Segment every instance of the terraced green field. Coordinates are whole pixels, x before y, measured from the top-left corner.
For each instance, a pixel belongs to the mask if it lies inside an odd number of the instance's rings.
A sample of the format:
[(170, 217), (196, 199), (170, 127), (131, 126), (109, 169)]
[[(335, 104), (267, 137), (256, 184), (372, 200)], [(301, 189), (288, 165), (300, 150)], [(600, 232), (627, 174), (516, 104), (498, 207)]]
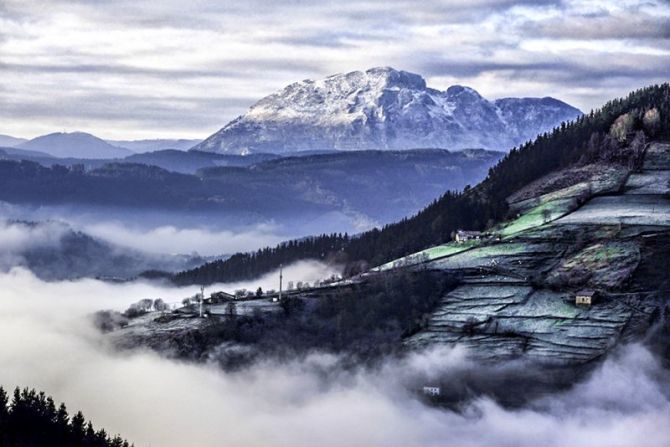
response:
[(481, 241), (474, 240), (462, 243), (453, 242), (429, 248), (405, 257), (400, 258), (380, 266), (371, 271), (385, 271), (393, 268), (410, 266), (438, 259), (460, 253), (464, 251), (469, 250), (480, 245)]
[(565, 198), (550, 201), (537, 206), (522, 214), (514, 220), (503, 225), (496, 233), (504, 238), (516, 235), (521, 232), (549, 223), (566, 215), (578, 207), (577, 202), (575, 198)]

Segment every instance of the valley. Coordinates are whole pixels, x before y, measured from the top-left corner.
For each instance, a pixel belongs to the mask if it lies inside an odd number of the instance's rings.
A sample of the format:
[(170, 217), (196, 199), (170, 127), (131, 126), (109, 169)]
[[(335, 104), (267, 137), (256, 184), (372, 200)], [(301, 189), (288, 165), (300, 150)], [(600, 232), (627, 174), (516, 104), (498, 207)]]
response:
[(0, 0), (0, 447), (670, 447), (670, 3), (666, 0), (591, 1), (461, 0), (224, 1)]

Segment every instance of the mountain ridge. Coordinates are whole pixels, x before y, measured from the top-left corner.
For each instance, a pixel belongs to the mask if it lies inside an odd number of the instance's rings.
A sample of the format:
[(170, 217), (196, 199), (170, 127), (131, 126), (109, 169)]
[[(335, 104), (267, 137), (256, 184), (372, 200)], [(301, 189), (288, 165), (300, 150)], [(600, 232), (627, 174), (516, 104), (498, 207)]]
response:
[[(175, 151), (166, 159), (154, 161), (142, 153), (125, 160), (98, 160), (84, 164), (78, 159), (67, 168), (60, 159), (35, 161), (4, 157), (0, 161), (0, 200), (18, 204), (61, 205), (127, 207), (177, 211), (193, 216), (202, 215), (244, 219), (245, 225), (252, 221), (290, 222), (294, 228), (298, 224), (316, 228), (315, 219), (319, 219), (318, 227), (344, 231), (360, 228), (359, 222), (389, 222), (414, 212), (436, 198), (446, 189), (459, 189), (484, 177), (489, 168), (502, 157), (503, 153), (480, 150), (453, 152), (441, 150), (347, 152), (307, 155), (274, 159), (258, 155), (240, 156), (203, 154), (202, 162), (183, 158), (194, 154)], [(197, 173), (179, 173), (158, 167), (187, 161)]]
[(26, 142), (29, 141), (26, 139), (3, 134), (0, 134), (0, 147), (13, 147)]
[(173, 139), (157, 138), (155, 139), (127, 140), (104, 140), (108, 143), (115, 146), (126, 148), (137, 153), (142, 153), (165, 150), (187, 150), (203, 140), (197, 139)]
[(378, 67), (367, 70), (333, 75), (320, 80), (305, 80), (293, 83), (283, 89), (256, 102), (245, 115), (239, 116), (191, 150), (225, 153), (243, 153), (256, 152), (287, 153), (307, 149), (369, 150), (432, 147), (454, 150), (470, 147), (478, 147), (494, 150), (507, 150), (580, 115), (579, 110), (555, 98), (502, 98), (495, 101), (488, 101), (472, 88), (459, 85), (452, 86), (443, 91), (430, 88), (420, 75), (387, 67)]
[(61, 132), (58, 132), (40, 136), (18, 145), (17, 148), (43, 152), (56, 157), (63, 158), (69, 157), (76, 158), (92, 159), (99, 158), (120, 158), (134, 154), (131, 150), (113, 145), (91, 134), (83, 132), (73, 132), (69, 133)]

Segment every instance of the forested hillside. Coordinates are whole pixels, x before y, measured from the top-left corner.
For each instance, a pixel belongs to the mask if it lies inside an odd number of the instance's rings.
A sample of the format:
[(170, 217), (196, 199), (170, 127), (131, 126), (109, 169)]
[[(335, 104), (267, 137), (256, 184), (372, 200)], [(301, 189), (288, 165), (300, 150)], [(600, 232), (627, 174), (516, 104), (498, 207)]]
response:
[[(377, 265), (451, 239), (452, 232), (458, 229), (480, 230), (507, 218), (508, 208), (506, 198), (520, 188), (546, 174), (570, 165), (600, 159), (615, 163), (628, 163), (632, 155), (628, 152), (629, 140), (637, 133), (645, 137), (664, 138), (670, 137), (670, 84), (666, 83), (634, 91), (625, 98), (610, 101), (601, 108), (540, 136), (534, 141), (514, 149), (489, 171), (487, 178), (478, 185), (460, 192), (449, 191), (416, 215), (380, 229), (375, 229), (348, 239), (332, 235), (285, 243), (273, 249), (267, 249), (251, 254), (236, 255), (225, 261), (217, 261), (177, 275), (175, 280), (180, 283), (203, 283), (249, 279), (284, 264), (306, 258), (326, 259), (334, 253), (347, 264), (347, 273), (354, 273), (369, 265)], [(338, 240), (329, 251), (328, 247), (332, 240)], [(323, 251), (311, 251), (311, 247), (320, 247)]]
[(174, 281), (181, 284), (204, 283), (211, 283), (222, 279), (218, 278), (253, 278), (264, 272), (277, 268), (280, 264), (301, 259), (316, 259), (343, 263), (347, 261), (343, 250), (350, 245), (351, 239), (347, 234), (332, 234), (289, 241), (272, 248), (268, 247), (251, 253), (239, 253), (224, 261), (211, 262), (195, 269), (179, 273), (174, 277)]
[(74, 416), (70, 417), (66, 408), (62, 403), (58, 408), (52, 398), (27, 388), (22, 390), (15, 389), (11, 400), (2, 387), (0, 387), (0, 447), (128, 447), (129, 443), (118, 436), (109, 436), (104, 429), (95, 430), (91, 422), (86, 420), (82, 412), (77, 412)]
[[(91, 169), (88, 165), (62, 166), (54, 163), (48, 167), (33, 161), (4, 159), (0, 152), (0, 200), (17, 204), (123, 207), (212, 215), (224, 215), (228, 218), (252, 215), (255, 222), (272, 220), (281, 223), (297, 218), (307, 222), (333, 212), (345, 215), (354, 223), (348, 226), (333, 226), (338, 231), (369, 228), (376, 223), (393, 222), (422, 208), (446, 189), (460, 188), (483, 179), (488, 171), (504, 154), (497, 152), (473, 149), (455, 152), (435, 149), (400, 151), (368, 151), (320, 154), (269, 160), (264, 155), (236, 156), (209, 155), (195, 153), (144, 154), (130, 157), (125, 161), (109, 163)], [(182, 163), (186, 172), (194, 168), (204, 160), (213, 165), (199, 170), (197, 175), (173, 172), (150, 164), (155, 163), (170, 168)], [(241, 159), (256, 160), (249, 166), (241, 166)]]

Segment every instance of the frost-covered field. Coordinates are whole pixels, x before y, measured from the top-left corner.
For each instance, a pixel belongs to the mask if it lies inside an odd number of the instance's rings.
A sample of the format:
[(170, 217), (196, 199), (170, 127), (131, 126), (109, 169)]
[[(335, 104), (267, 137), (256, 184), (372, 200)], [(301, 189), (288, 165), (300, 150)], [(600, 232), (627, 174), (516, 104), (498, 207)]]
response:
[(440, 269), (483, 268), (494, 267), (499, 264), (506, 263), (510, 258), (523, 257), (538, 253), (544, 253), (550, 250), (549, 244), (531, 244), (518, 242), (506, 242), (493, 245), (481, 247), (438, 260), (434, 261), (430, 266)]
[(565, 198), (550, 201), (542, 204), (521, 215), (516, 219), (504, 225), (498, 232), (503, 237), (508, 237), (527, 230), (538, 227), (544, 224), (560, 218), (568, 213), (577, 207), (577, 201), (573, 198)]
[(652, 143), (648, 149), (645, 156), (644, 165), (644, 170), (670, 170), (670, 144), (666, 143)]
[(621, 196), (599, 197), (594, 199), (578, 210), (558, 220), (558, 224), (601, 224), (657, 225), (670, 226), (670, 201), (660, 196), (628, 195)]
[(626, 171), (619, 166), (615, 166), (604, 164), (592, 164), (584, 166), (571, 168), (551, 173), (533, 182), (510, 196), (508, 200), (512, 209), (522, 212), (544, 203), (559, 199), (575, 198), (585, 194), (601, 194), (616, 191), (626, 178)]
[[(277, 312), (281, 310), (279, 304), (270, 302), (267, 298), (244, 301), (235, 301), (235, 313), (238, 315), (245, 315), (249, 316), (254, 314), (254, 310), (265, 312)], [(206, 307), (212, 315), (226, 315), (230, 313), (230, 309), (228, 304), (219, 304)]]
[(643, 173), (636, 174), (632, 174), (629, 178), (626, 184), (625, 191), (626, 194), (645, 194), (660, 195), (670, 193), (670, 170), (660, 170), (658, 171), (647, 171)]
[[(634, 313), (633, 308), (620, 301), (611, 301), (589, 308), (577, 307), (570, 302), (571, 294), (545, 290), (535, 291), (529, 286), (466, 284), (448, 294), (443, 300), (437, 311), (433, 313), (427, 330), (420, 332), (409, 339), (407, 343), (411, 346), (419, 346), (432, 343), (445, 343), (458, 342), (465, 345), (472, 343), (477, 346), (476, 353), (484, 358), (501, 358), (521, 354), (516, 350), (520, 348), (529, 359), (550, 364), (560, 359), (580, 363), (600, 356), (608, 349), (610, 341), (615, 339)], [(466, 327), (475, 325), (476, 330), (469, 334)]]
[(456, 254), (481, 245), (481, 240), (473, 240), (462, 243), (453, 242), (429, 248), (418, 252), (389, 262), (373, 269), (373, 271), (383, 271), (399, 267), (405, 267), (419, 264), (423, 262), (431, 261)]
[(638, 244), (633, 241), (619, 241), (615, 240), (591, 245), (568, 257), (564, 257), (559, 264), (550, 271), (546, 277), (549, 284), (583, 284), (587, 282), (591, 286), (611, 288), (619, 287), (630, 277), (640, 262), (640, 252)]

